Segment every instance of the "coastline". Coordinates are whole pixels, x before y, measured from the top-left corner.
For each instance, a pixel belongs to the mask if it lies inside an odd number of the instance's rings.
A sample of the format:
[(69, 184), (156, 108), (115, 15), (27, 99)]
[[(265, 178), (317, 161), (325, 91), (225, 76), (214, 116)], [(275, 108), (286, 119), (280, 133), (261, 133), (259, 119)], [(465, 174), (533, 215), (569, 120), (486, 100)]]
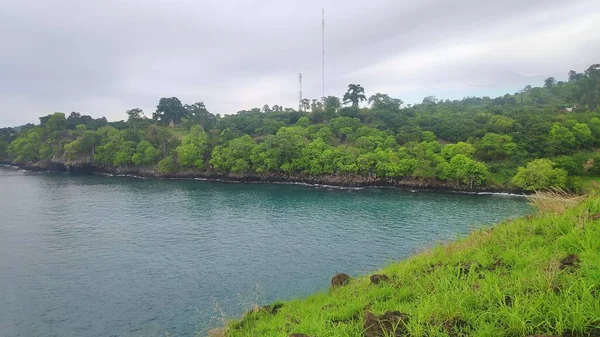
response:
[(526, 195), (523, 191), (502, 186), (488, 186), (472, 189), (462, 186), (458, 186), (434, 179), (423, 180), (403, 179), (386, 179), (357, 175), (323, 175), (315, 176), (296, 174), (276, 174), (272, 173), (264, 174), (239, 174), (221, 173), (213, 171), (183, 170), (173, 173), (163, 174), (150, 167), (104, 167), (96, 166), (86, 162), (67, 163), (52, 161), (42, 161), (34, 163), (22, 164), (5, 161), (0, 161), (0, 165), (9, 166), (31, 171), (63, 172), (117, 176), (127, 176), (136, 178), (149, 179), (200, 180), (205, 181), (231, 183), (281, 184), (323, 188), (355, 189), (372, 188), (389, 188), (412, 192), (421, 191), (459, 193), (481, 195), (493, 195), (522, 196)]

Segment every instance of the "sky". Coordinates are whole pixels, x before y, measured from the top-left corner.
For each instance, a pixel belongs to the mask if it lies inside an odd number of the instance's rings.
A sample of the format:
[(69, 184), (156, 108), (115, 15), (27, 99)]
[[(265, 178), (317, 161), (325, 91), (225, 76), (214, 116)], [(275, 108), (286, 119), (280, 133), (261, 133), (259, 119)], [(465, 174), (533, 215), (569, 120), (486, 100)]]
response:
[(442, 99), (460, 99), (467, 96), (497, 96), (518, 91), (527, 85), (540, 86), (548, 76), (564, 81), (570, 69), (581, 71), (600, 60), (600, 0), (516, 0), (494, 1), (468, 0), (348, 0), (344, 1), (232, 0), (0, 0), (0, 126), (14, 126), (38, 121), (38, 117), (55, 112), (78, 112), (112, 120), (125, 119), (127, 109), (142, 108), (150, 117), (161, 97), (177, 97), (184, 103), (204, 102), (210, 112), (223, 115), (268, 104), (298, 107), (298, 72), (303, 74), (303, 92), (305, 99), (321, 97), (321, 8), (325, 10), (325, 53), (326, 73), (325, 94), (341, 97), (350, 83), (361, 83), (368, 95), (380, 92), (413, 104), (430, 94)]

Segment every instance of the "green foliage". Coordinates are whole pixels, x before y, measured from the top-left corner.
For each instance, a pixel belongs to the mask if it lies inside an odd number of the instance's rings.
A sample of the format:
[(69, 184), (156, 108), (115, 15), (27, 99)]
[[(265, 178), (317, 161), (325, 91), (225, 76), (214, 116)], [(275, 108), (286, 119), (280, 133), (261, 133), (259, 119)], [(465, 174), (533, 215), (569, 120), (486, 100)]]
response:
[(584, 148), (588, 148), (592, 146), (593, 136), (591, 130), (587, 124), (583, 123), (576, 123), (572, 128), (573, 134), (579, 147)]
[(574, 186), (576, 181), (589, 181), (600, 174), (600, 160), (594, 153), (600, 145), (600, 110), (590, 109), (596, 106), (600, 65), (593, 65), (582, 73), (569, 72), (569, 82), (549, 81), (542, 87), (528, 86), (520, 92), (496, 97), (467, 97), (461, 100), (440, 100), (432, 96), (424, 98), (422, 103), (404, 106), (401, 100), (380, 92), (369, 96), (369, 107), (358, 108), (366, 98), (364, 87), (356, 84), (349, 85), (343, 101), (351, 106), (343, 107), (339, 98), (334, 96), (302, 101), (303, 112), (275, 105), (241, 111), (236, 114), (223, 116), (211, 114), (202, 102), (184, 105), (175, 97), (160, 99), (152, 119), (146, 118), (141, 109), (128, 109), (126, 121), (110, 122), (73, 112), (66, 118), (64, 113), (55, 113), (40, 118), (40, 125), (0, 129), (0, 159), (23, 163), (51, 160), (74, 164), (89, 164), (108, 167), (123, 166), (154, 166), (160, 159), (169, 158), (175, 160), (174, 169), (181, 168), (239, 174), (261, 173), (299, 175), (361, 175), (368, 178), (395, 179), (413, 179), (425, 184), (441, 179), (456, 187), (469, 188), (490, 184), (496, 187), (510, 187), (518, 167), (540, 158), (554, 158), (555, 168), (567, 171), (569, 186)]
[(131, 160), (135, 165), (140, 166), (146, 166), (154, 164), (160, 156), (160, 151), (153, 146), (149, 141), (143, 140), (137, 146), (135, 153), (131, 156)]
[(157, 107), (156, 111), (153, 115), (153, 118), (162, 124), (166, 125), (171, 123), (173, 124), (177, 124), (181, 122), (181, 119), (187, 116), (187, 111), (179, 99), (175, 97), (169, 98), (161, 98)]
[(513, 177), (512, 182), (514, 185), (525, 190), (530, 191), (556, 187), (557, 188), (563, 188), (566, 186), (567, 172), (563, 169), (554, 167), (554, 163), (548, 159), (538, 159), (527, 163), (527, 167), (519, 167), (517, 174)]
[(182, 141), (181, 145), (176, 148), (176, 150), (178, 157), (178, 161), (181, 165), (183, 167), (202, 169), (204, 166), (204, 153), (208, 150), (207, 142), (208, 138), (201, 125), (197, 125), (192, 127), (188, 135), (186, 135)]
[(452, 159), (456, 155), (460, 154), (464, 155), (468, 157), (472, 157), (475, 153), (475, 147), (468, 143), (463, 142), (459, 142), (455, 144), (449, 144), (443, 147), (441, 151), (441, 154), (444, 159), (448, 160)]
[(92, 156), (95, 146), (99, 143), (99, 138), (97, 134), (93, 132), (85, 131), (85, 125), (83, 129), (78, 124), (77, 128), (81, 133), (75, 140), (71, 142), (64, 145), (64, 151), (66, 160), (75, 160), (79, 158), (85, 157)]
[(480, 185), (485, 182), (489, 174), (487, 167), (484, 163), (476, 161), (463, 154), (457, 154), (448, 162), (443, 162), (438, 165), (437, 169), (439, 178), (443, 180), (449, 180), (454, 182), (457, 184), (465, 184), (471, 188)]
[(158, 167), (159, 172), (167, 174), (176, 172), (179, 169), (175, 160), (172, 156), (168, 156), (160, 161), (159, 160)]
[(367, 99), (364, 93), (365, 92), (363, 87), (359, 84), (350, 84), (346, 93), (344, 94), (343, 99), (344, 103), (351, 103), (353, 107), (358, 107), (359, 103), (363, 101), (368, 100)]
[(548, 141), (549, 149), (553, 154), (566, 154), (572, 151), (577, 145), (577, 141), (575, 135), (566, 127), (559, 124), (554, 124), (551, 129)]
[(11, 143), (7, 150), (8, 154), (12, 157), (15, 163), (31, 163), (39, 159), (39, 150), (41, 146), (41, 142), (40, 129), (34, 129), (29, 131), (25, 134), (20, 136)]
[(514, 154), (517, 149), (517, 145), (512, 141), (512, 137), (508, 135), (503, 135), (492, 133), (487, 133), (480, 141), (476, 143), (476, 151), (478, 158), (490, 161), (500, 160), (508, 158)]
[(246, 172), (250, 170), (251, 166), (251, 154), (256, 146), (256, 144), (250, 136), (244, 134), (244, 136), (230, 140), (226, 144), (215, 147), (212, 153), (210, 163), (216, 170), (228, 172)]

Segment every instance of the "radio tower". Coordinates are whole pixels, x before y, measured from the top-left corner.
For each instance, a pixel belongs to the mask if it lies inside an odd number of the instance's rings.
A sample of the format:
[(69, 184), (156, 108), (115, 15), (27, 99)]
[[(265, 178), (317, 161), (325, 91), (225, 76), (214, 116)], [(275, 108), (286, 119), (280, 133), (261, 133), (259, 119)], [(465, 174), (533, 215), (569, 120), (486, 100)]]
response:
[(325, 23), (324, 12), (324, 8), (322, 8), (322, 97), (325, 97)]
[(299, 73), (299, 107), (299, 111), (303, 111), (303, 106), (302, 102), (303, 98), (302, 91), (302, 73)]

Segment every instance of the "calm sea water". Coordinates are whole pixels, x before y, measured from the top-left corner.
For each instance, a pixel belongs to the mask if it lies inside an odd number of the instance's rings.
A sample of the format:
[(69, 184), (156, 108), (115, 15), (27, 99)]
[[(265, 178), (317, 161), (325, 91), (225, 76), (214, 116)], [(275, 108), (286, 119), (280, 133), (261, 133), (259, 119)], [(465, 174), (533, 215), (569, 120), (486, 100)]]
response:
[(477, 227), (531, 211), (523, 198), (430, 193), (375, 189), (353, 190), (333, 190), (286, 185), (232, 184), (195, 181), (145, 180), (132, 178), (25, 172), (10, 168), (0, 168), (0, 336), (195, 336), (218, 324), (221, 318), (239, 314), (252, 305), (301, 296), (327, 288), (331, 276), (340, 271), (355, 275), (372, 271), (434, 243), (455, 238)]

